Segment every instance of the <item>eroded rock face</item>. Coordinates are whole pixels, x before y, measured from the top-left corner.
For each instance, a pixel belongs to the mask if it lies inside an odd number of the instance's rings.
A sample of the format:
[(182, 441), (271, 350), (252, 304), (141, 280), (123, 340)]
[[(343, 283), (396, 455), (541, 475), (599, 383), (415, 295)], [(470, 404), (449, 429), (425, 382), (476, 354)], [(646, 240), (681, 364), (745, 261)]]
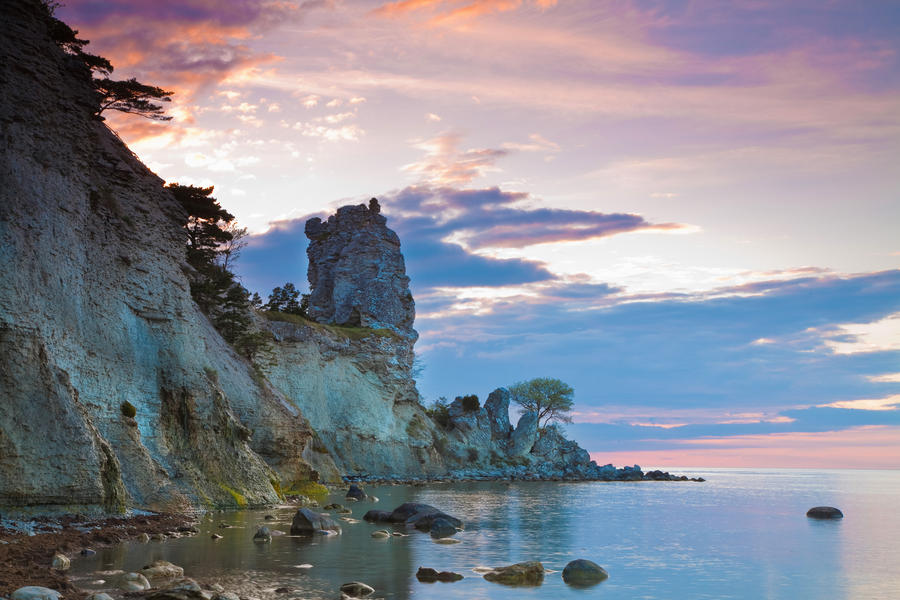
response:
[(508, 451), (510, 456), (523, 456), (531, 452), (532, 448), (537, 440), (538, 428), (538, 415), (534, 412), (527, 412), (521, 416), (515, 430), (510, 437)]
[(308, 273), (310, 292), (308, 312), (311, 318), (321, 323), (391, 329), (408, 337), (417, 337), (413, 327), (415, 309), (398, 236), (386, 226), (386, 218), (380, 214), (380, 205), (373, 198), (368, 205), (343, 206), (324, 223), (317, 217), (306, 222), (305, 232), (310, 241), (307, 251), (309, 260)]
[[(232, 351), (191, 299), (184, 256), (183, 211), (157, 176), (150, 172), (102, 122), (92, 118), (94, 93), (87, 70), (53, 43), (37, 1), (7, 0), (0, 4), (4, 32), (0, 43), (0, 323), (0, 508), (41, 505), (42, 509), (78, 512), (120, 511), (128, 506), (177, 511), (192, 503), (232, 506), (278, 502), (272, 481), (309, 478), (319, 469), (302, 457), (313, 435), (302, 415), (282, 395), (257, 383), (249, 365)], [(126, 402), (135, 408), (133, 417), (121, 411)]]

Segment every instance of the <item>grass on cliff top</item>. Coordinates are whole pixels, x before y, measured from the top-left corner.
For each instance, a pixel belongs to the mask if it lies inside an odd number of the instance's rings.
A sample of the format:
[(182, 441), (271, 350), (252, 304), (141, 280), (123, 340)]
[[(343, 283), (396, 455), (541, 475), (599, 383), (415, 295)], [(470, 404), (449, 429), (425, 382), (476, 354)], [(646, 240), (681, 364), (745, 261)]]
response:
[(390, 338), (398, 338), (399, 336), (390, 329), (382, 328), (375, 329), (371, 328), (343, 326), (319, 323), (300, 315), (280, 312), (276, 311), (259, 311), (259, 314), (270, 321), (276, 321), (287, 322), (299, 325), (306, 325), (338, 335), (355, 341), (374, 336)]

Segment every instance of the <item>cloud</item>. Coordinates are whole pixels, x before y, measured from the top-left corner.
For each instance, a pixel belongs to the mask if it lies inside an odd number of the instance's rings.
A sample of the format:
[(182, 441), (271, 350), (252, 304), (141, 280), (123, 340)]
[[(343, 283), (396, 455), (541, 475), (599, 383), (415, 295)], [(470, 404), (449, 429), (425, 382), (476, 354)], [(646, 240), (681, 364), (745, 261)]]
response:
[(900, 311), (879, 320), (867, 323), (849, 323), (837, 324), (824, 334), (826, 338), (823, 343), (832, 351), (839, 354), (849, 354), (892, 351), (900, 351)]
[(557, 5), (557, 0), (532, 0), (524, 2), (520, 0), (399, 0), (384, 4), (373, 11), (376, 15), (389, 18), (395, 18), (422, 11), (429, 13), (432, 17), (430, 21), (433, 24), (445, 24), (463, 20), (473, 19), (485, 15), (516, 10), (524, 6), (534, 6), (544, 9)]
[(499, 170), (495, 165), (497, 159), (506, 156), (508, 151), (500, 149), (475, 149), (464, 151), (459, 150), (461, 135), (447, 133), (435, 138), (414, 144), (416, 148), (425, 151), (425, 156), (419, 161), (404, 166), (402, 170), (421, 175), (423, 182), (439, 185), (462, 185), (467, 184), (489, 172)]
[(525, 193), (502, 191), (498, 188), (463, 190), (447, 187), (413, 186), (394, 194), (384, 195), (383, 202), (395, 213), (402, 215), (405, 221), (415, 222), (416, 228), (411, 230), (428, 231), (432, 237), (457, 244), (470, 251), (488, 248), (519, 248), (540, 244), (589, 240), (630, 232), (646, 230), (675, 230), (684, 226), (679, 224), (651, 224), (639, 215), (563, 209), (533, 208), (527, 205), (535, 200)]

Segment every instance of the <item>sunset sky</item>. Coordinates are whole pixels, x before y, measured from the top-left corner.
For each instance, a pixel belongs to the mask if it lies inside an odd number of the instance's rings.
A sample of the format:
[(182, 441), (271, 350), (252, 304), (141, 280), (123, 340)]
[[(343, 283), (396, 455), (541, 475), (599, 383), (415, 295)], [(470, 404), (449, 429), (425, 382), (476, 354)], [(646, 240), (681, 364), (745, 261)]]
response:
[(476, 393), (536, 376), (559, 377), (576, 388), (575, 423), (566, 429), (600, 462), (652, 466), (900, 467), (900, 3), (887, 1), (427, 0), (398, 1), (286, 0), (68, 0), (57, 14), (92, 42), (87, 50), (111, 58), (117, 79), (134, 78), (175, 91), (170, 124), (113, 114), (107, 121), (151, 169), (170, 182), (215, 186), (215, 196), (255, 235), (237, 267), (246, 286), (264, 296), (275, 285), (306, 282), (304, 220), (376, 196), (402, 241), (417, 307), (418, 352), (425, 366), (418, 385), (425, 399)]

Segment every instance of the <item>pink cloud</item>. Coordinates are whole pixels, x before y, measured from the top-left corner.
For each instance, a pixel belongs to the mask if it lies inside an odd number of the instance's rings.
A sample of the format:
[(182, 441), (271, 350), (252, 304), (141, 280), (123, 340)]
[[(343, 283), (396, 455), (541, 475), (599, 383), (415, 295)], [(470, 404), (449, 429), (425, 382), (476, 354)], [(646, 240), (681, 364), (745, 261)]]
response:
[(594, 452), (590, 456), (600, 464), (639, 464), (645, 467), (735, 467), (778, 468), (849, 468), (900, 469), (900, 426), (863, 426), (840, 431), (777, 433), (672, 441), (678, 447), (665, 450)]

